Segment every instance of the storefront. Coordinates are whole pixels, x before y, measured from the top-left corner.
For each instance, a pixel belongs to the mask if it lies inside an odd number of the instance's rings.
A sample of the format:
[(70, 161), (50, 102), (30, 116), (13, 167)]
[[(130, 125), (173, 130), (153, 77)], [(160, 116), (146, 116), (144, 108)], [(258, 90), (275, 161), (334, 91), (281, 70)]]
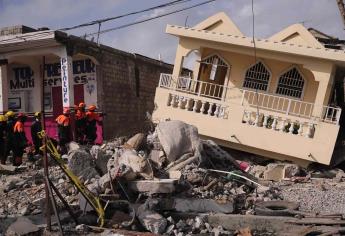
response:
[[(57, 31), (46, 30), (40, 31), (23, 32), (15, 35), (0, 36), (0, 112), (4, 113), (9, 110), (27, 113), (32, 121), (35, 112), (44, 110), (46, 119), (46, 130), (49, 136), (56, 138), (57, 132), (55, 118), (62, 113), (63, 107), (73, 108), (82, 101), (88, 106), (92, 104), (97, 106), (99, 112), (105, 114), (102, 124), (97, 130), (98, 136), (96, 142), (101, 143), (104, 138), (108, 139), (119, 136), (132, 134), (136, 132), (142, 132), (147, 126), (146, 112), (152, 113), (154, 106), (154, 96), (160, 73), (168, 73), (172, 71), (172, 65), (150, 58), (136, 54), (126, 52), (96, 43)], [(31, 120), (26, 125), (27, 137), (31, 139), (30, 130)]]

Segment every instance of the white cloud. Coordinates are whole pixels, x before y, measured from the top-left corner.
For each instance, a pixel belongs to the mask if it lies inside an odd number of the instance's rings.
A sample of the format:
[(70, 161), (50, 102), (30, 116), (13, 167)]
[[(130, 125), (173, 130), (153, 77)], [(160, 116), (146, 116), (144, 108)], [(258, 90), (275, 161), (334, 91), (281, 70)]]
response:
[[(229, 15), (245, 35), (251, 36), (252, 30), (251, 0), (217, 0), (216, 2), (173, 15), (108, 33), (101, 36), (101, 42), (110, 46), (126, 51), (134, 52), (155, 58), (161, 53), (163, 59), (173, 63), (178, 40), (173, 36), (165, 34), (166, 24), (184, 25), (187, 17), (189, 26), (193, 26), (207, 17), (221, 11)], [(22, 24), (35, 27), (47, 26), (53, 29), (70, 26), (89, 21), (121, 14), (146, 8), (167, 2), (167, 0), (147, 0), (143, 1), (133, 0), (58, 0), (33, 0), (29, 1), (15, 0), (0, 0), (0, 26)], [(342, 22), (335, 1), (327, 0), (254, 0), (255, 26), (256, 36), (261, 38), (268, 37), (291, 24), (305, 21), (306, 27), (314, 27), (324, 32), (345, 39)], [(201, 2), (201, 0), (194, 0), (193, 2), (180, 6), (170, 7), (166, 10), (160, 9), (140, 15), (133, 16), (102, 24), (102, 29), (110, 28), (138, 20), (156, 16), (187, 5)], [(97, 25), (71, 32), (79, 35), (97, 31)]]

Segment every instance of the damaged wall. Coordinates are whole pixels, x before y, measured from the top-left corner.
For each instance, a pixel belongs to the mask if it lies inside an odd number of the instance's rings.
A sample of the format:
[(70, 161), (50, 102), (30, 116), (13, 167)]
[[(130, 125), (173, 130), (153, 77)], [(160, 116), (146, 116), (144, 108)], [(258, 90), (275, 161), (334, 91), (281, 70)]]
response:
[(72, 54), (76, 54), (87, 55), (97, 61), (96, 74), (97, 72), (97, 99), (99, 108), (105, 115), (103, 119), (103, 128), (104, 138), (108, 139), (119, 136), (131, 134), (142, 131), (147, 128), (146, 115), (146, 111), (152, 114), (154, 107), (154, 101), (155, 91), (159, 81), (160, 73), (172, 73), (173, 65), (140, 55), (127, 52), (103, 45), (98, 45), (95, 43), (72, 36), (68, 36), (68, 39), (64, 38), (60, 39), (62, 43), (66, 44)]
[(99, 86), (99, 93), (101, 97), (98, 99), (99, 103), (106, 115), (104, 118), (104, 136), (106, 139), (117, 136), (126, 135), (145, 130), (148, 126), (146, 120), (146, 112), (152, 113), (154, 106), (154, 100), (155, 90), (159, 81), (160, 73), (171, 73), (172, 66), (149, 59), (139, 55), (130, 55), (132, 56), (111, 53), (107, 52), (103, 52), (101, 71), (100, 75), (102, 79), (101, 86)]

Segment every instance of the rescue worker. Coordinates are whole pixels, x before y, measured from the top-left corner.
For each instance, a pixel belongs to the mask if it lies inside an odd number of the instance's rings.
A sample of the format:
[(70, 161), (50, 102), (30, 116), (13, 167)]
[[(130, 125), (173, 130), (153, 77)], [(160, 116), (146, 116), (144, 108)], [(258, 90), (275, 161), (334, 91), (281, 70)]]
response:
[[(5, 153), (5, 158), (4, 162), (6, 162), (7, 159), (10, 154), (11, 150), (13, 152), (14, 148), (13, 149), (14, 142), (14, 128), (16, 121), (15, 113), (13, 111), (9, 111), (5, 114), (7, 121), (7, 127), (6, 132), (7, 130), (7, 135), (5, 141), (6, 152)], [(12, 160), (13, 163), (15, 161), (13, 160)], [(14, 157), (12, 158), (14, 159)]]
[(70, 109), (68, 108), (64, 108), (63, 110), (63, 114), (57, 117), (56, 120), (56, 121), (58, 125), (58, 132), (59, 144), (59, 148), (61, 153), (65, 153), (66, 151), (66, 147), (65, 145), (71, 141), (70, 136), (70, 113)]
[(31, 127), (31, 133), (32, 141), (34, 145), (35, 151), (35, 155), (42, 154), (42, 151), (41, 153), (40, 148), (42, 145), (42, 140), (39, 138), (38, 133), (42, 131), (41, 116), (42, 116), (41, 112), (37, 112), (34, 114), (35, 120), (32, 122)]
[(0, 160), (1, 164), (5, 165), (6, 163), (7, 158), (6, 153), (6, 148), (7, 130), (7, 119), (5, 115), (0, 115)]
[(85, 108), (86, 106), (84, 102), (80, 102), (76, 110), (75, 120), (76, 120), (75, 124), (76, 128), (76, 141), (80, 144), (85, 144), (85, 140), (86, 122), (86, 115)]
[(25, 147), (26, 149), (27, 143), (27, 139), (25, 135), (24, 128), (24, 124), (27, 119), (27, 116), (23, 113), (19, 113), (17, 116), (17, 120), (14, 127), (13, 150), (14, 157), (13, 164), (14, 166), (18, 166), (22, 164), (22, 159), (24, 152)]
[(97, 127), (96, 125), (99, 121), (100, 123), (100, 118), (99, 114), (94, 111), (96, 111), (96, 107), (95, 105), (91, 105), (88, 107), (88, 111), (86, 114), (86, 135), (87, 143), (90, 144), (94, 144), (95, 141), (97, 137)]

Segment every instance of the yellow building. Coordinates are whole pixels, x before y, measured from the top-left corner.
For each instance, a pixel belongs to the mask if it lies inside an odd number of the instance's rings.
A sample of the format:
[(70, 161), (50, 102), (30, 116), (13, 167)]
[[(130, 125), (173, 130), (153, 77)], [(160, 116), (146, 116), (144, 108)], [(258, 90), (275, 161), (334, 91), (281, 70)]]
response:
[[(284, 160), (291, 160), (305, 165), (311, 162), (317, 162), (328, 165), (331, 161), (340, 126), (341, 107), (334, 102), (338, 96), (334, 94), (336, 81), (343, 81), (345, 64), (345, 51), (338, 47), (326, 45), (314, 37), (316, 30), (311, 32), (299, 24), (291, 25), (267, 39), (255, 39), (255, 51), (252, 37), (245, 37), (238, 28), (225, 13), (219, 13), (192, 27), (167, 25), (166, 33), (179, 37), (173, 74), (161, 74), (160, 83), (156, 90), (155, 102), (156, 108), (153, 117), (156, 121), (164, 119), (180, 120), (197, 126), (202, 137), (215, 140), (218, 144), (272, 158)], [(193, 73), (189, 75), (181, 75), (184, 59), (193, 54), (196, 58)]]

